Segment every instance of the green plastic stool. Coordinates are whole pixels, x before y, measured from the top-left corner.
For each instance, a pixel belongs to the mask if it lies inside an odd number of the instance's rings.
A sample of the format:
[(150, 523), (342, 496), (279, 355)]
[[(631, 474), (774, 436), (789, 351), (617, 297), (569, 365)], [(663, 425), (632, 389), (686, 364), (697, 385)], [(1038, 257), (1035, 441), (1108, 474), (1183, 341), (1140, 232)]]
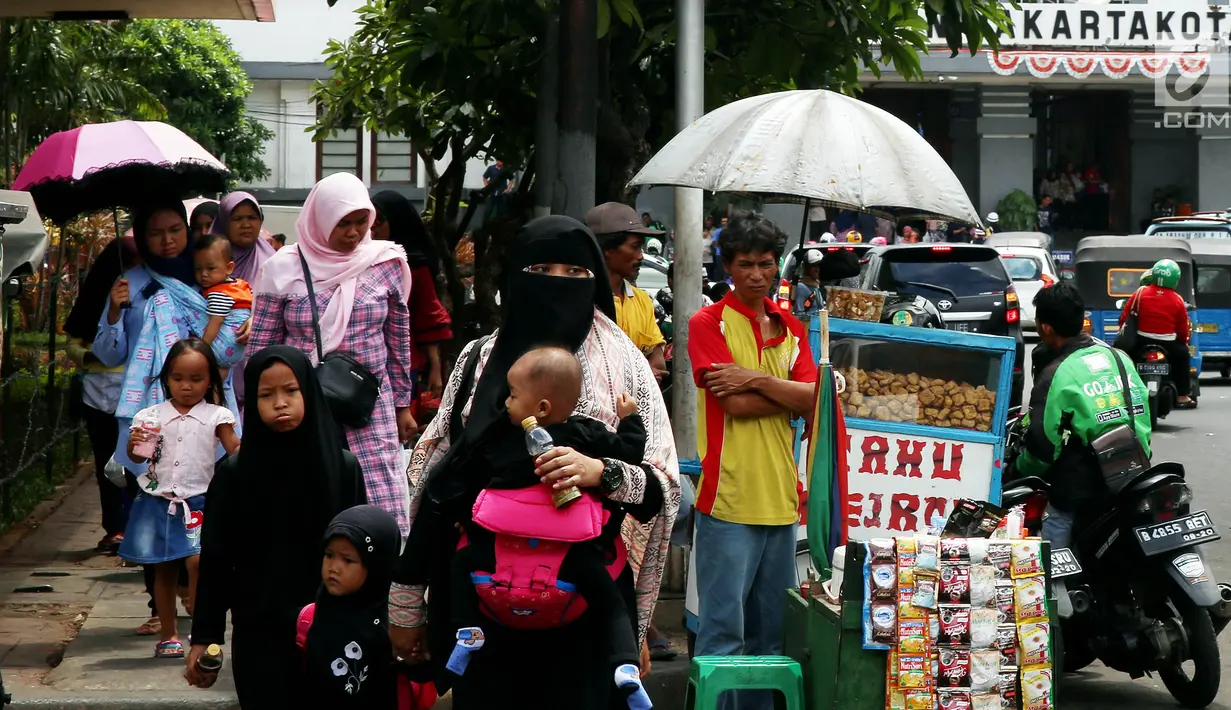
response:
[(803, 675), (800, 665), (791, 658), (783, 656), (704, 656), (693, 658), (685, 706), (686, 710), (714, 710), (723, 692), (731, 690), (779, 690), (785, 698), (785, 710), (805, 710)]

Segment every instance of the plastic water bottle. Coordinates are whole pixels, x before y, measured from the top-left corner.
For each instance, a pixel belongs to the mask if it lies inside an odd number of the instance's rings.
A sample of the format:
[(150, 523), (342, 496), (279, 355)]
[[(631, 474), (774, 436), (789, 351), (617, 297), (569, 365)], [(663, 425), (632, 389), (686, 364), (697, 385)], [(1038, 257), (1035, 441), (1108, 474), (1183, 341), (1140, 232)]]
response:
[(134, 428), (139, 427), (147, 433), (153, 435), (151, 439), (135, 444), (133, 448), (133, 452), (134, 456), (146, 459), (152, 459), (156, 452), (161, 429), (161, 423), (156, 414), (152, 413), (138, 422), (134, 421)]
[(197, 665), (197, 669), (203, 673), (217, 673), (221, 668), (223, 664), (223, 659), (221, 647), (217, 644), (210, 644), (206, 649), (203, 655), (198, 658)]
[[(536, 458), (554, 448), (554, 443), (549, 433), (538, 425), (536, 417), (527, 417), (521, 423), (524, 430), (527, 448), (532, 457)], [(564, 507), (581, 496), (581, 492), (575, 487), (552, 491), (553, 502), (557, 509)]]

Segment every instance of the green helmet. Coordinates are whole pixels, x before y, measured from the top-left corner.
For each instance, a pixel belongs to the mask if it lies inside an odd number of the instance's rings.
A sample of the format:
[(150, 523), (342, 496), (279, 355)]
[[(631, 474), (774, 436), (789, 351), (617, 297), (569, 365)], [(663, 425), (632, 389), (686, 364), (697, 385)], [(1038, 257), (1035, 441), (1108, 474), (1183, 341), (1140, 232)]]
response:
[(1164, 288), (1175, 289), (1179, 284), (1181, 273), (1178, 264), (1172, 260), (1168, 259), (1162, 259), (1155, 264), (1151, 270), (1155, 278), (1155, 283), (1159, 286)]
[(1143, 272), (1140, 277), (1140, 286), (1147, 286), (1155, 284), (1155, 278), (1154, 274), (1151, 269)]

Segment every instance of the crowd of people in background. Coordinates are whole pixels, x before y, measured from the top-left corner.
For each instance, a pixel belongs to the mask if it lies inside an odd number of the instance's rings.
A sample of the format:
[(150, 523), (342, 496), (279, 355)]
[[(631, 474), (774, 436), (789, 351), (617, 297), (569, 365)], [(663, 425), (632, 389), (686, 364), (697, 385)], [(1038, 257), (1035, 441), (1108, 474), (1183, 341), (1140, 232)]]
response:
[(1035, 195), (1039, 205), (1039, 231), (1053, 235), (1057, 225), (1062, 225), (1066, 228), (1090, 231), (1105, 231), (1109, 228), (1111, 187), (1103, 178), (1099, 165), (1091, 164), (1083, 170), (1077, 169), (1072, 161), (1062, 160), (1057, 168), (1048, 170), (1038, 184)]

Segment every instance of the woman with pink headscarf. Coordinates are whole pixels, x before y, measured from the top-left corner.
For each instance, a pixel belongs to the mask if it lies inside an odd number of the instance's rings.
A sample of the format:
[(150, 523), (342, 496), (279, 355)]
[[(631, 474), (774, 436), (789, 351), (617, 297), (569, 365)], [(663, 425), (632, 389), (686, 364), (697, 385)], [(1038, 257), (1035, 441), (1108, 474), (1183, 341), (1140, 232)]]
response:
[(343, 427), (348, 446), (358, 459), (364, 475), (368, 503), (384, 508), (396, 517), (404, 537), (408, 531), (409, 492), (400, 446), (418, 430), (410, 409), (413, 397), (408, 299), (412, 279), (404, 250), (393, 242), (371, 240), (370, 231), (376, 213), (363, 182), (349, 173), (336, 173), (318, 182), (308, 197), (296, 224), (298, 242), (274, 253), (265, 263), (256, 281), (249, 354), (273, 344), (287, 344), (302, 350), (317, 365), (313, 317), (299, 254), (308, 264), (315, 296), (323, 353), (341, 352), (355, 359), (380, 381), (380, 393), (369, 425), (358, 429)]

